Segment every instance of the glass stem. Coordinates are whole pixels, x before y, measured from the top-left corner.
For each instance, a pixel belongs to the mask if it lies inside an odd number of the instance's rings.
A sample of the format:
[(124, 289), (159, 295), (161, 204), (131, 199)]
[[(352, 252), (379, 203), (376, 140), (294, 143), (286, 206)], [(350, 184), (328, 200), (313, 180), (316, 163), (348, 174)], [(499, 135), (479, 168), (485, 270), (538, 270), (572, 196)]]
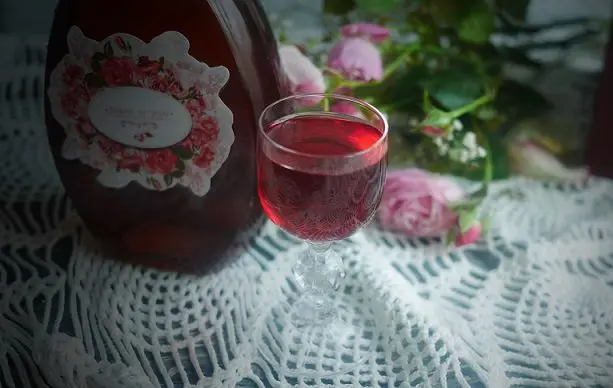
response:
[(314, 324), (315, 322), (324, 323), (326, 319), (334, 315), (334, 303), (330, 297), (339, 287), (339, 281), (344, 275), (342, 259), (338, 254), (331, 249), (332, 243), (317, 243), (309, 242), (307, 249), (301, 253), (293, 269), (294, 276), (298, 284), (303, 291), (300, 302), (294, 312), (294, 321), (298, 324)]
[(315, 257), (314, 257), (318, 264), (320, 265), (324, 265), (325, 263), (327, 254), (330, 249), (332, 245), (332, 243), (324, 243), (310, 242), (308, 243), (310, 248), (313, 252)]

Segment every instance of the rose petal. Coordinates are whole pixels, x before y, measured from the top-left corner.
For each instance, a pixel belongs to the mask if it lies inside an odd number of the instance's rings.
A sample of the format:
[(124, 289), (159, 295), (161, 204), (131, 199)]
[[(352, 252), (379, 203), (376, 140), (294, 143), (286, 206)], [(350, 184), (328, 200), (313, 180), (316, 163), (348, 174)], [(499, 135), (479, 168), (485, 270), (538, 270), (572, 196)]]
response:
[(356, 23), (346, 25), (340, 28), (340, 33), (345, 37), (360, 37), (365, 38), (369, 40), (374, 43), (378, 43), (388, 39), (392, 32), (388, 29), (379, 25), (368, 23)]
[(382, 226), (387, 229), (404, 233), (411, 236), (424, 237), (434, 237), (441, 236), (457, 224), (457, 215), (449, 208), (448, 203), (462, 199), (465, 195), (464, 191), (452, 181), (430, 174), (425, 171), (417, 169), (407, 169), (389, 173), (387, 179), (382, 200), (378, 213), (378, 218)]
[[(311, 93), (321, 93), (325, 92), (325, 81), (322, 72), (311, 62), (309, 58), (302, 54), (296, 46), (288, 45), (283, 45), (279, 47), (279, 52), (282, 68), (289, 82), (292, 89), (292, 93), (296, 94)], [(319, 99), (316, 100), (314, 104), (318, 103)]]
[(328, 57), (328, 67), (340, 73), (349, 80), (358, 81), (370, 81), (383, 79), (383, 65), (380, 52), (372, 43), (364, 39), (356, 37), (351, 37), (342, 39), (335, 44), (331, 50)]

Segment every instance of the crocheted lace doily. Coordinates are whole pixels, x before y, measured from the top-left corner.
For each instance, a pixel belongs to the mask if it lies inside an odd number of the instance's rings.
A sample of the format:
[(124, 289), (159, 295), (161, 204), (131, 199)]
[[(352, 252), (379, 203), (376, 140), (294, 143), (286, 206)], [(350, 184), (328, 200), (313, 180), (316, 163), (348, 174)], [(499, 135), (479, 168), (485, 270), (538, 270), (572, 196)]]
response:
[[(492, 232), (475, 246), (446, 249), (438, 241), (410, 239), (385, 232), (374, 226), (338, 245), (345, 258), (348, 272), (340, 297), (371, 310), (378, 322), (377, 350), (360, 370), (330, 378), (295, 379), (269, 367), (254, 348), (253, 330), (260, 314), (277, 302), (295, 294), (290, 258), (300, 243), (270, 225), (250, 239), (249, 246), (236, 262), (215, 275), (198, 278), (135, 268), (102, 259), (88, 245), (88, 238), (62, 191), (50, 159), (42, 119), (41, 95), (43, 46), (19, 43), (9, 70), (1, 69), (0, 85), (0, 387), (233, 387), (348, 386), (397, 387), (513, 387), (612, 386), (613, 370), (613, 183), (595, 178), (580, 188), (516, 179), (494, 184), (486, 204), (494, 218)], [(302, 365), (315, 371), (333, 363), (343, 363), (344, 355), (321, 350), (318, 361)], [(300, 363), (298, 350), (290, 344), (283, 351), (284, 362)]]

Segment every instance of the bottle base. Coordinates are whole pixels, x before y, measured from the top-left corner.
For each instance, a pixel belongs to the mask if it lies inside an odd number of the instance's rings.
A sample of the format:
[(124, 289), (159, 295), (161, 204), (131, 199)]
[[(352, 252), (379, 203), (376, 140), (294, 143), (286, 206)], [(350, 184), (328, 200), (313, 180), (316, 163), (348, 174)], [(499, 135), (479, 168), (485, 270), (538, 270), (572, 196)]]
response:
[(120, 240), (95, 236), (88, 230), (85, 245), (101, 252), (104, 258), (127, 264), (161, 271), (200, 276), (209, 275), (217, 272), (230, 264), (246, 250), (249, 240), (261, 232), (265, 225), (265, 218), (261, 215), (249, 227), (232, 235), (217, 233), (200, 233), (191, 229), (150, 224), (147, 228), (142, 228), (136, 233), (124, 233)]

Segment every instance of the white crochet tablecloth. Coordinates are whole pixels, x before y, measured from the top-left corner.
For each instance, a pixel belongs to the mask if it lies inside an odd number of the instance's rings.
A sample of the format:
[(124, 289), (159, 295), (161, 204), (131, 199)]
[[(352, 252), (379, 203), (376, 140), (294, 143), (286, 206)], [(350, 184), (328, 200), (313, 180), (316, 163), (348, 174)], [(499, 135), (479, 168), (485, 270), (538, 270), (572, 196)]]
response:
[[(272, 370), (255, 350), (253, 331), (260, 314), (295, 292), (289, 257), (300, 245), (270, 224), (250, 240), (246, 251), (230, 266), (214, 276), (198, 278), (140, 269), (101, 259), (87, 244), (89, 239), (63, 193), (52, 164), (45, 137), (41, 101), (43, 47), (19, 41), (13, 54), (0, 63), (0, 387), (112, 388), (159, 387), (313, 387), (320, 386), (411, 387), (613, 387), (613, 182), (593, 178), (584, 186), (546, 184), (518, 178), (494, 184), (485, 206), (493, 213), (493, 231), (475, 246), (448, 249), (435, 241), (406, 239), (372, 227), (340, 245), (349, 271), (339, 296), (373, 310), (379, 325), (377, 350), (358, 372), (324, 379), (297, 379)], [(321, 351), (320, 360), (310, 368), (343, 361), (343, 355)], [(291, 362), (298, 352), (291, 346), (284, 351), (284, 362)]]

